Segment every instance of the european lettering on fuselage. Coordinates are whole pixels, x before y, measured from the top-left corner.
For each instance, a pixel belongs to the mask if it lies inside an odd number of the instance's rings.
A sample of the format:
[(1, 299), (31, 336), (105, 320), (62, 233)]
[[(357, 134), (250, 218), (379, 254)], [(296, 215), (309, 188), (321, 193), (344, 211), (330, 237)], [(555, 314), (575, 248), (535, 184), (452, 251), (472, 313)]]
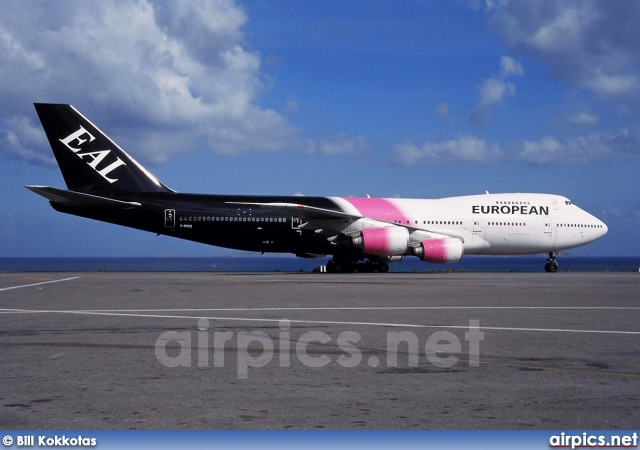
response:
[(110, 150), (88, 151), (80, 154), (81, 149), (72, 146), (73, 141), (77, 141), (74, 144), (80, 146), (86, 142), (92, 142), (96, 138), (92, 135), (81, 126), (77, 131), (62, 139), (59, 139), (63, 144), (81, 158), (88, 157), (91, 159), (87, 164), (107, 181), (111, 183), (118, 181), (118, 179), (110, 178), (107, 176), (116, 168), (127, 164), (118, 157), (110, 164), (98, 171), (98, 166), (111, 152)]
[(549, 207), (541, 206), (517, 205), (472, 205), (472, 214), (510, 214), (533, 215), (549, 215)]

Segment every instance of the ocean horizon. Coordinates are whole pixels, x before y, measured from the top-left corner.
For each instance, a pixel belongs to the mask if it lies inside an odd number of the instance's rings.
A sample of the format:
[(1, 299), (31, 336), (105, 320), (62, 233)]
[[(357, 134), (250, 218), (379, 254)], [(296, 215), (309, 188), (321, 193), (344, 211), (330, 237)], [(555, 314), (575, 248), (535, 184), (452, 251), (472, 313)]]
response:
[[(0, 258), (0, 272), (311, 272), (319, 266), (326, 264), (329, 258), (309, 259), (281, 256), (213, 256), (209, 257), (28, 257)], [(397, 272), (544, 272), (545, 255), (533, 256), (484, 256), (470, 255), (463, 258), (461, 262), (454, 264), (434, 264), (422, 262), (416, 258), (407, 258), (401, 262), (390, 265), (390, 271)], [(593, 257), (561, 256), (557, 258), (560, 265), (559, 272), (637, 272), (640, 268), (640, 257)]]

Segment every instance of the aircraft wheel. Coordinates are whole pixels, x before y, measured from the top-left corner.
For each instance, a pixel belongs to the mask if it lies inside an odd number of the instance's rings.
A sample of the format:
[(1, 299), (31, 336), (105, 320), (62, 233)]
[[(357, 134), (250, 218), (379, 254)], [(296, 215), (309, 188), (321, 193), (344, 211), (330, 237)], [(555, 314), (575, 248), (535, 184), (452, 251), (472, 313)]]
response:
[(554, 252), (549, 252), (549, 258), (547, 259), (548, 263), (545, 266), (545, 272), (550, 273), (556, 273), (558, 269), (558, 264), (555, 258), (555, 256), (556, 256)]
[(389, 269), (389, 265), (385, 263), (379, 263), (377, 271), (380, 273), (388, 273)]
[(356, 263), (349, 261), (338, 261), (332, 260), (327, 263), (327, 272), (332, 273), (352, 273), (356, 271)]

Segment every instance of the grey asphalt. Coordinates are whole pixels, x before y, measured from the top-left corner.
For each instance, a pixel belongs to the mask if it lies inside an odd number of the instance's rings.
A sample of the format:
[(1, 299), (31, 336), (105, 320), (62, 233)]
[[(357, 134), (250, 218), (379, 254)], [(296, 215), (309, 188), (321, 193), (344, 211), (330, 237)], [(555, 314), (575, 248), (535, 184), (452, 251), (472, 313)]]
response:
[(0, 278), (0, 427), (7, 429), (580, 429), (636, 429), (640, 419), (640, 273), (522, 273), (363, 274), (101, 273), (1, 273)]

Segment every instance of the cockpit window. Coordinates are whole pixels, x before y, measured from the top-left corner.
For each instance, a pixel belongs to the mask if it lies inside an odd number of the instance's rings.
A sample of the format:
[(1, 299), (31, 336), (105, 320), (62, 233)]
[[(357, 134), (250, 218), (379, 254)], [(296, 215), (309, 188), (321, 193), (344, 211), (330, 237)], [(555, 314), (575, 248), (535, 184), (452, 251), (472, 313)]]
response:
[(566, 200), (565, 203), (567, 205), (573, 205), (573, 204), (570, 200)]

